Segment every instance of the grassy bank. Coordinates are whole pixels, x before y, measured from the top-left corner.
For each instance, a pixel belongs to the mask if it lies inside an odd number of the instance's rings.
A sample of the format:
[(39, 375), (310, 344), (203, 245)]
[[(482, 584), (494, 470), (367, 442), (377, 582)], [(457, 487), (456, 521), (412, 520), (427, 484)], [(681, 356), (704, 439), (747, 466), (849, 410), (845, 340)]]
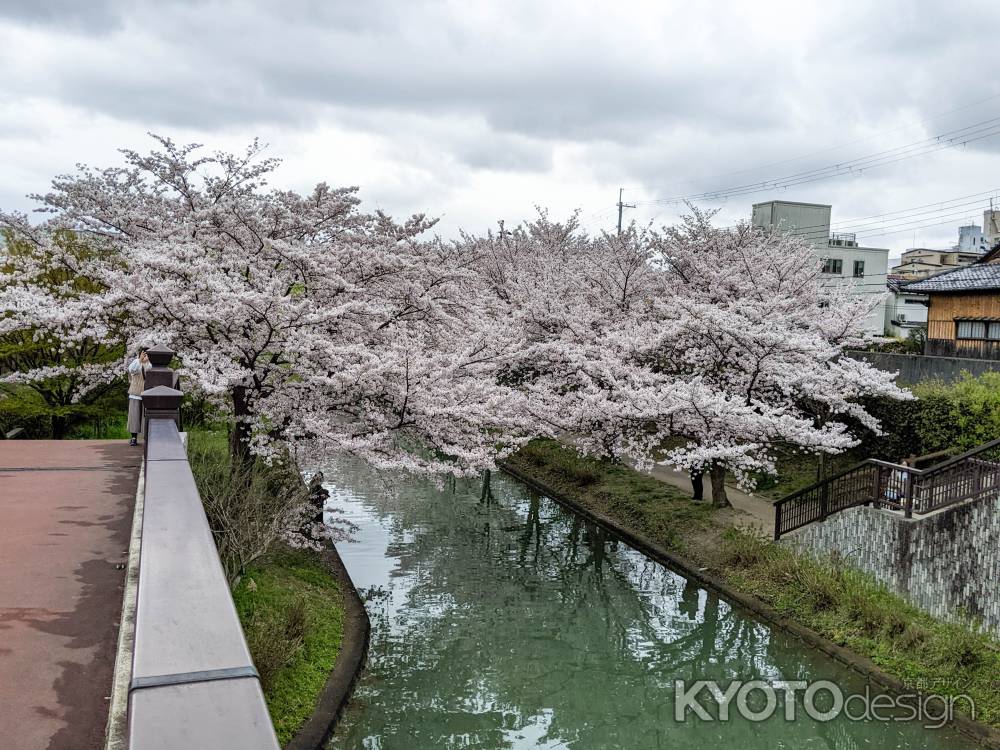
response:
[[(343, 597), (336, 580), (319, 553), (278, 547), (255, 561), (246, 569), (233, 589), (233, 596), (254, 662), (258, 670), (272, 720), (282, 745), (288, 742), (311, 714), (336, 660), (343, 634), (344, 614)], [(232, 489), (226, 486), (229, 475), (227, 437), (223, 431), (194, 430), (189, 433), (189, 457), (203, 499), (210, 503), (212, 492), (224, 497)], [(298, 481), (298, 477), (279, 467), (272, 470), (261, 465), (245, 492), (269, 492), (284, 482)]]
[(540, 477), (547, 484), (571, 497), (585, 506), (612, 516), (631, 527), (656, 540), (662, 545), (674, 551), (684, 551), (686, 543), (712, 525), (713, 510), (708, 503), (694, 504), (687, 495), (677, 488), (626, 467), (583, 456), (553, 440), (534, 440), (508, 460), (529, 475)]
[(248, 571), (232, 593), (261, 680), (271, 717), (282, 745), (288, 742), (311, 714), (336, 660), (342, 638), (344, 613), (341, 593), (336, 582), (317, 554), (299, 550), (282, 550)]
[(866, 575), (832, 562), (818, 562), (733, 525), (731, 513), (694, 504), (680, 491), (624, 466), (582, 457), (573, 450), (552, 441), (534, 441), (509, 459), (512, 465), (586, 507), (611, 517), (619, 524), (644, 535), (665, 548), (688, 557), (698, 567), (708, 569), (737, 590), (767, 603), (782, 615), (867, 658), (911, 687), (945, 695), (967, 694), (974, 699), (978, 719), (1000, 729), (1000, 693), (997, 689), (997, 677), (1000, 673), (1000, 644), (965, 625), (939, 621), (920, 611)]

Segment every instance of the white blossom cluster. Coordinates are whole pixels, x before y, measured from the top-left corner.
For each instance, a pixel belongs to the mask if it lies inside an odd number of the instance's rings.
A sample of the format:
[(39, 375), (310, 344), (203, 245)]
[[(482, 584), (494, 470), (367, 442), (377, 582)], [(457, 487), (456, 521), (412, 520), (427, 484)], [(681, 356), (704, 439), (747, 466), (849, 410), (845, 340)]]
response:
[[(619, 236), (585, 237), (574, 220), (555, 224), (543, 212), (534, 223), (450, 242), (427, 237), (434, 222), (420, 214), (400, 223), (381, 213), (362, 213), (354, 189), (319, 185), (308, 195), (268, 188), (266, 178), (277, 165), (256, 142), (244, 154), (212, 154), (158, 137), (158, 149), (147, 155), (124, 151), (126, 166), (57, 177), (50, 193), (37, 197), (50, 216), (41, 224), (15, 214), (0, 214), (0, 224), (50, 263), (65, 263), (71, 278), (87, 278), (86, 290), (67, 298), (37, 283), (22, 259), (0, 259), (0, 266), (17, 269), (0, 280), (0, 327), (50, 330), (59, 336), (117, 339), (132, 351), (138, 344), (163, 343), (178, 351), (185, 383), (213, 399), (235, 419), (241, 449), (267, 457), (289, 444), (310, 464), (330, 452), (350, 452), (382, 468), (469, 473), (487, 468), (534, 436), (573, 433), (584, 450), (696, 468), (722, 463), (748, 484), (756, 472), (773, 470), (774, 446), (782, 443), (834, 454), (856, 443), (849, 424), (878, 428), (859, 403), (866, 396), (906, 397), (889, 375), (840, 353), (863, 342), (862, 323), (871, 301), (825, 284), (812, 249), (797, 240), (750, 227), (718, 229), (698, 210), (680, 226), (661, 230), (630, 228)], [(53, 239), (68, 232), (92, 252), (68, 253)], [(107, 379), (112, 373), (100, 367), (78, 373), (85, 383)], [(659, 450), (666, 437), (685, 439), (665, 457)], [(16, 381), (49, 375), (35, 372), (11, 375)]]

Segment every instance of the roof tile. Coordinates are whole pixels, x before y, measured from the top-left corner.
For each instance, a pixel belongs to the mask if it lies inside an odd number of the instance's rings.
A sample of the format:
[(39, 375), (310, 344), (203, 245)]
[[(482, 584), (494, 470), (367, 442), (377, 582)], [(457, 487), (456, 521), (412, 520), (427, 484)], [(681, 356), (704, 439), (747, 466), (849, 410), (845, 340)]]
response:
[(918, 281), (907, 284), (902, 288), (906, 291), (919, 292), (944, 292), (974, 290), (985, 290), (1000, 289), (1000, 264), (976, 264), (941, 273)]

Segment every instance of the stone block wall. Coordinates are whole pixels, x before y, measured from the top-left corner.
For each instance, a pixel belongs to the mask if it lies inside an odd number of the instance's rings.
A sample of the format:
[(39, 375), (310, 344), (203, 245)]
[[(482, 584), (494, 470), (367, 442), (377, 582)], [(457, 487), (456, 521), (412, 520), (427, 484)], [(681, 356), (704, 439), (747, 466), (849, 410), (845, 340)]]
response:
[(839, 556), (846, 564), (868, 573), (923, 610), (942, 619), (959, 619), (963, 613), (981, 619), (986, 628), (1000, 636), (1000, 496), (971, 501), (925, 517), (906, 520), (899, 514), (867, 507), (852, 508), (789, 534), (782, 541), (817, 557)]

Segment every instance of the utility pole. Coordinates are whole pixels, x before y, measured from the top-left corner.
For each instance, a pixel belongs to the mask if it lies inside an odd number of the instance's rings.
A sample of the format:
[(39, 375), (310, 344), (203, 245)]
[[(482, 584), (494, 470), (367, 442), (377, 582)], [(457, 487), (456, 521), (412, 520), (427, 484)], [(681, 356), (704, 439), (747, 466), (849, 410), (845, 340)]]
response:
[(624, 204), (622, 200), (623, 196), (623, 188), (620, 188), (619, 193), (619, 199), (617, 204), (618, 210), (617, 235), (620, 235), (622, 230), (622, 226), (623, 208), (636, 208), (635, 204)]
[(512, 233), (505, 229), (505, 220), (502, 219), (498, 221), (499, 231), (499, 239), (506, 247), (507, 243), (507, 237)]

